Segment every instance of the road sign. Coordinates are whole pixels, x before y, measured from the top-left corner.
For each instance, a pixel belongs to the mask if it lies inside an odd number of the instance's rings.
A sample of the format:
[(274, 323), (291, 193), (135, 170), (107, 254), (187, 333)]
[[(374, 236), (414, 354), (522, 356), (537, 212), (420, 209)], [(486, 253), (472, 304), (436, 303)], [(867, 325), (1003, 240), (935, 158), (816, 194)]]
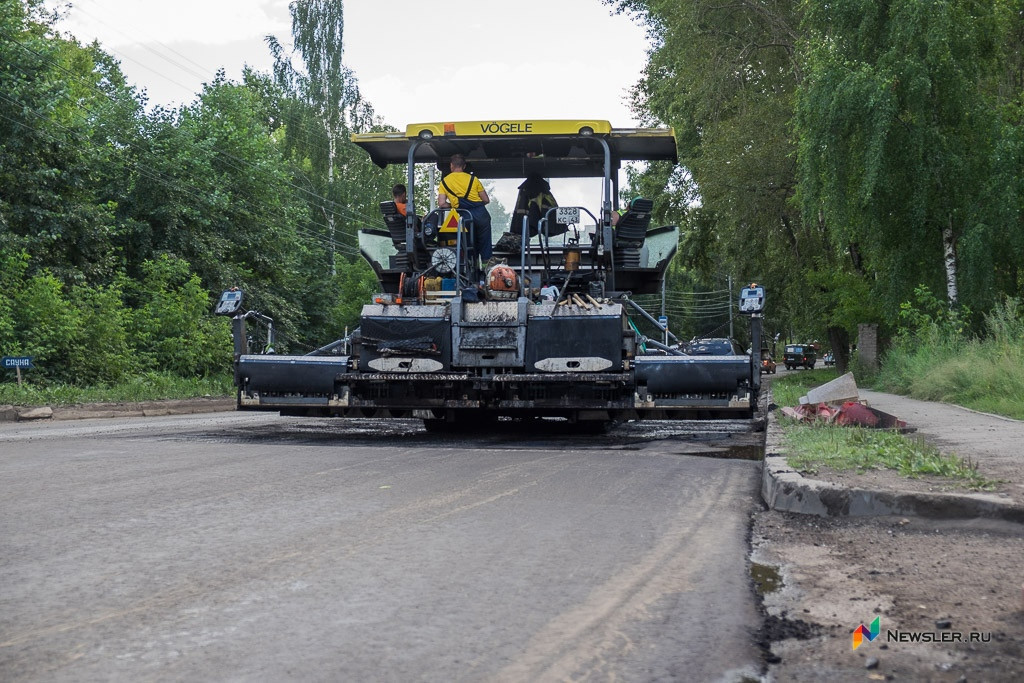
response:
[(34, 367), (31, 356), (4, 356), (2, 359), (2, 366), (6, 369), (26, 369)]
[(668, 317), (663, 315), (664, 316), (659, 316), (658, 320), (659, 324), (663, 327), (667, 326), (668, 321)]
[(765, 292), (763, 287), (753, 283), (749, 287), (745, 287), (741, 291), (739, 305), (739, 312), (746, 314), (755, 314), (763, 312), (765, 301)]

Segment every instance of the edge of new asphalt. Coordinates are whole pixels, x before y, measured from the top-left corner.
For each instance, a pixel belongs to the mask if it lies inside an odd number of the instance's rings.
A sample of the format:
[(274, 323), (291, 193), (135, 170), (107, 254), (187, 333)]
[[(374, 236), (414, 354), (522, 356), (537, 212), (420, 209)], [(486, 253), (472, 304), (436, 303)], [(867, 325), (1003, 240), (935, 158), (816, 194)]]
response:
[[(885, 490), (843, 486), (806, 477), (789, 466), (782, 443), (782, 430), (769, 410), (765, 422), (765, 454), (762, 467), (761, 495), (766, 505), (774, 510), (826, 517), (849, 517), (898, 515), (940, 519), (995, 519), (1024, 524), (1024, 506), (985, 494), (928, 493), (907, 491), (894, 488)], [(237, 406), (233, 397), (208, 397), (191, 399), (150, 401), (131, 403), (102, 403), (56, 407), (30, 407), (0, 406), (0, 421), (22, 421), (42, 419), (64, 420), (73, 419), (156, 416), (231, 411)], [(900, 482), (900, 475), (894, 475), (894, 482)]]

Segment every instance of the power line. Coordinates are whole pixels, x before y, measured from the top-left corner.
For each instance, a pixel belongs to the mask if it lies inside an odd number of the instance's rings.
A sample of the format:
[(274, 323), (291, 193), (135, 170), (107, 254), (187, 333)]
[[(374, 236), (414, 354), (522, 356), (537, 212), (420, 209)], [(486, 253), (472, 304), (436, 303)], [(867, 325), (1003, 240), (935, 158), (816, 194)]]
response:
[[(12, 40), (11, 42), (42, 59), (51, 65), (70, 75), (96, 92), (112, 104), (117, 104), (107, 93), (44, 55), (22, 44), (18, 41)], [(260, 170), (258, 165), (214, 147), (213, 150), (226, 159), (233, 168), (240, 170), (245, 166)], [(284, 181), (287, 186), (321, 201), (336, 207), (340, 206), (290, 181)], [(341, 217), (358, 223), (365, 219), (365, 215), (341, 213)], [(140, 174), (152, 180), (160, 180), (151, 173), (146, 172), (135, 162), (134, 167)], [(86, 106), (80, 107), (100, 120), (104, 114)], [(357, 234), (354, 230), (349, 231), (340, 226), (336, 226), (337, 231), (356, 238)], [(336, 246), (344, 246), (343, 250), (350, 254), (359, 254), (355, 250), (340, 243), (332, 243)], [(330, 230), (327, 225), (318, 223), (311, 218), (307, 217), (307, 221), (315, 226)], [(48, 120), (46, 116), (29, 108), (39, 119)], [(5, 97), (7, 101), (16, 106), (24, 106), (23, 104)], [(18, 64), (13, 65), (27, 75), (33, 76)], [(251, 201), (255, 200), (253, 196), (245, 193), (238, 193)], [(57, 122), (52, 123), (70, 133), (71, 131)], [(231, 164), (229, 160), (233, 160), (239, 163)], [(197, 194), (189, 193), (193, 196), (198, 198)], [(163, 175), (165, 181), (169, 178)], [(133, 146), (128, 142), (129, 147)]]
[[(178, 67), (194, 76), (201, 78), (206, 76), (209, 71), (207, 67), (196, 62), (187, 56), (180, 53), (152, 36), (148, 36), (148, 40), (189, 62), (203, 72), (196, 71), (168, 58), (149, 47), (144, 43), (139, 43), (155, 55)], [(137, 39), (138, 35), (131, 35), (106, 22), (82, 8), (82, 4), (80, 3), (73, 9), (91, 18), (95, 21), (115, 31), (125, 37), (133, 40)], [(100, 9), (105, 9), (113, 14), (114, 10), (94, 0), (90, 1)], [(182, 84), (170, 81), (186, 90), (189, 88)], [(159, 75), (170, 80), (166, 75), (153, 71)], [(104, 50), (111, 49), (104, 46)], [(149, 69), (145, 65), (139, 65)], [(127, 58), (126, 54), (121, 56)]]
[[(378, 221), (350, 207), (346, 207), (312, 191), (287, 180), (288, 185), (298, 192), (319, 202), (339, 216), (357, 223), (364, 222), (371, 224)], [(35, 55), (57, 69), (63, 72), (111, 102), (117, 104), (110, 95), (77, 73), (66, 68), (49, 57), (23, 44), (4, 31), (0, 33), (8, 37), (11, 43)], [(240, 158), (215, 146), (212, 150), (226, 158), (247, 166), (259, 169), (257, 165), (245, 159)], [(99, 118), (101, 114), (87, 107), (82, 107)], [(32, 76), (18, 65), (13, 65), (27, 75)], [(356, 237), (356, 232), (348, 232), (349, 236)], [(344, 233), (345, 229), (339, 228)], [(241, 167), (236, 165), (236, 169)]]
[[(145, 43), (140, 43), (145, 49), (166, 62), (198, 78), (206, 77), (208, 72), (216, 73), (218, 69), (211, 69), (198, 63), (155, 38), (149, 36), (148, 40), (177, 55), (198, 68), (201, 72), (192, 69), (178, 62), (155, 50)], [(128, 38), (136, 39), (138, 35), (131, 35), (113, 26), (84, 10), (79, 5), (77, 9), (87, 16)], [(186, 90), (189, 88), (175, 81), (168, 76), (137, 61), (123, 54), (119, 53), (122, 57), (134, 62), (151, 72)], [(320, 129), (313, 130), (304, 125), (298, 125), (298, 129), (310, 136), (322, 133)], [(355, 211), (350, 207), (335, 206), (339, 213), (346, 211)], [(362, 219), (372, 223), (376, 220), (364, 214), (357, 214)], [(334, 204), (334, 202), (323, 197), (318, 197), (322, 202)], [(106, 7), (95, 0), (92, 0), (93, 4), (102, 9)], [(104, 51), (114, 52), (113, 48), (103, 47)], [(308, 192), (302, 188), (295, 188), (301, 191)]]
[[(134, 160), (126, 161), (136, 173), (143, 177), (161, 184), (168, 189), (172, 189), (201, 202), (205, 203), (206, 198), (194, 192), (182, 183), (180, 179), (167, 176), (161, 173), (149, 170)], [(17, 106), (21, 106), (25, 110), (40, 119), (45, 120), (77, 139), (80, 144), (84, 144), (88, 142), (80, 131), (75, 131), (47, 118), (44, 114), (10, 98), (0, 92), (0, 99)], [(41, 128), (32, 127), (27, 124), (0, 113), (0, 117), (44, 136), (51, 141), (59, 144), (62, 141)], [(333, 242), (328, 238), (321, 238), (324, 245), (331, 245), (352, 255), (358, 256), (360, 252), (356, 249), (342, 243)], [(264, 223), (256, 220), (256, 224), (266, 228), (271, 227)], [(308, 236), (316, 235), (307, 230), (303, 232)], [(318, 227), (326, 226), (309, 221)]]

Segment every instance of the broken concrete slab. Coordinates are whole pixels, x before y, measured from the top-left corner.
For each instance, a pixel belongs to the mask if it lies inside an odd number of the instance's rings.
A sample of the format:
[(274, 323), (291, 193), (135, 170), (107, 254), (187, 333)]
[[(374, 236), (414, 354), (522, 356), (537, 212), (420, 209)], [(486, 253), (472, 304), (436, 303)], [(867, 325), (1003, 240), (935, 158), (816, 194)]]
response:
[(836, 379), (812, 389), (804, 396), (799, 399), (801, 404), (817, 404), (821, 403), (836, 404), (859, 401), (859, 392), (852, 372), (848, 372)]
[(907, 426), (906, 422), (892, 415), (870, 407), (860, 402), (848, 401), (839, 406), (825, 403), (809, 404), (804, 404), (794, 407), (782, 407), (781, 412), (785, 416), (798, 421), (807, 422), (819, 422), (830, 423), (841, 426), (854, 426), (883, 429), (894, 429), (903, 432), (911, 432), (917, 430)]
[(782, 407), (782, 413), (786, 416), (801, 421), (810, 422), (819, 420), (829, 422), (833, 420), (838, 412), (840, 408), (823, 403), (817, 404), (803, 404), (794, 408), (790, 407)]
[(18, 413), (18, 420), (23, 421), (43, 419), (49, 419), (53, 417), (53, 410), (47, 406), (25, 410)]
[(884, 429), (898, 429), (903, 430), (907, 428), (906, 422), (890, 414), (860, 403), (848, 402), (843, 404), (839, 412), (836, 416), (835, 423), (839, 425), (850, 425)]

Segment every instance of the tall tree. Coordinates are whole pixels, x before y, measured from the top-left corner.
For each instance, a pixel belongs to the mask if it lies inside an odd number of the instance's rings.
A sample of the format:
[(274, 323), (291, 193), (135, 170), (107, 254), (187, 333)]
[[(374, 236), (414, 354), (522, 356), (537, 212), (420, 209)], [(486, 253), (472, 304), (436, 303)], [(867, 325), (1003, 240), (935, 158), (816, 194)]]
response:
[(34, 268), (48, 268), (63, 282), (110, 281), (121, 264), (115, 244), (120, 231), (108, 195), (109, 180), (124, 162), (123, 151), (130, 139), (131, 126), (121, 126), (126, 121), (138, 121), (141, 105), (133, 88), (127, 87), (117, 65), (96, 46), (83, 47), (73, 40), (56, 36), (51, 29), (56, 15), (45, 13), (41, 2), (0, 1), (0, 235), (5, 246), (24, 249), (35, 257)]
[(828, 249), (828, 234), (817, 223), (805, 224), (794, 202), (796, 191), (795, 148), (790, 128), (795, 94), (802, 78), (796, 51), (799, 35), (799, 14), (796, 0), (741, 0), (724, 4), (713, 0), (605, 0), (621, 11), (631, 13), (647, 27), (652, 46), (647, 67), (636, 89), (637, 114), (643, 121), (673, 125), (676, 132), (682, 169), (672, 173), (653, 165), (646, 180), (632, 179), (649, 192), (668, 186), (656, 208), (667, 222), (676, 222), (684, 228), (680, 248), (685, 263), (701, 273), (706, 284), (717, 289), (730, 273), (737, 282), (758, 280), (773, 294), (769, 328), (781, 330), (820, 325), (820, 312), (830, 310), (831, 291), (809, 283), (806, 274), (843, 267), (840, 257)]
[(132, 255), (128, 274), (141, 279), (143, 263), (169, 253), (187, 261), (208, 289), (215, 292), (237, 285), (248, 292), (251, 304), (272, 312), (286, 331), (305, 328), (300, 289), (299, 265), (312, 244), (298, 233), (304, 222), (305, 203), (292, 184), (291, 169), (272, 133), (274, 98), (267, 99), (262, 88), (231, 82), (221, 72), (203, 90), (196, 102), (177, 111), (153, 111), (145, 125), (145, 138), (137, 147), (138, 162), (133, 166), (128, 191), (119, 203), (119, 214), (134, 227), (124, 249)]
[(375, 166), (367, 154), (349, 141), (352, 133), (389, 128), (377, 122), (372, 107), (361, 97), (354, 73), (344, 63), (344, 27), (343, 4), (340, 0), (297, 0), (291, 3), (293, 50), (288, 52), (273, 35), (266, 38), (274, 59), (274, 82), (284, 96), (279, 100), (280, 122), (285, 153), (293, 165), (295, 186), (308, 207), (304, 234), (319, 234), (322, 249), (306, 261), (309, 284), (305, 311), (309, 322), (308, 329), (320, 335), (317, 345), (327, 338), (341, 336), (346, 326), (355, 325), (360, 307), (374, 287), (373, 272), (358, 254), (357, 233), (360, 228), (383, 225), (378, 203), (391, 197), (391, 185), (402, 180), (398, 171), (385, 171)]
[(806, 78), (799, 95), (796, 124), (799, 146), (801, 201), (806, 220), (820, 219), (835, 230), (841, 243), (857, 246), (879, 285), (874, 293), (893, 310), (921, 283), (944, 290), (951, 306), (959, 303), (964, 275), (960, 247), (978, 239), (994, 217), (984, 198), (991, 173), (998, 121), (990, 85), (998, 70), (1009, 2), (996, 0), (850, 0), (841, 3), (807, 2), (804, 26), (808, 35), (803, 44)]
[(342, 0), (296, 0), (290, 4), (294, 52), (301, 61), (301, 68), (296, 66), (275, 36), (268, 36), (267, 41), (274, 59), (274, 73), (277, 83), (292, 100), (285, 107), (286, 143), (290, 152), (309, 163), (307, 182), (310, 186), (310, 198), (315, 205), (314, 222), (325, 226), (331, 276), (337, 272), (336, 253), (339, 235), (338, 221), (354, 216), (350, 208), (353, 203), (352, 183), (339, 182), (339, 172), (352, 157), (348, 142), (351, 132), (369, 128), (373, 119), (373, 109), (362, 100), (355, 75), (344, 63), (344, 16)]
[(961, 255), (967, 262), (976, 264), (962, 289), (977, 310), (987, 310), (1002, 295), (1018, 296), (1024, 285), (1024, 174), (1020, 171), (1024, 166), (1024, 0), (1013, 0), (1001, 17), (1004, 23), (1002, 47), (1001, 72), (994, 85), (994, 102), (999, 121), (992, 172), (988, 184), (985, 205), (991, 209), (991, 215), (983, 230), (974, 231), (980, 237), (961, 243)]

